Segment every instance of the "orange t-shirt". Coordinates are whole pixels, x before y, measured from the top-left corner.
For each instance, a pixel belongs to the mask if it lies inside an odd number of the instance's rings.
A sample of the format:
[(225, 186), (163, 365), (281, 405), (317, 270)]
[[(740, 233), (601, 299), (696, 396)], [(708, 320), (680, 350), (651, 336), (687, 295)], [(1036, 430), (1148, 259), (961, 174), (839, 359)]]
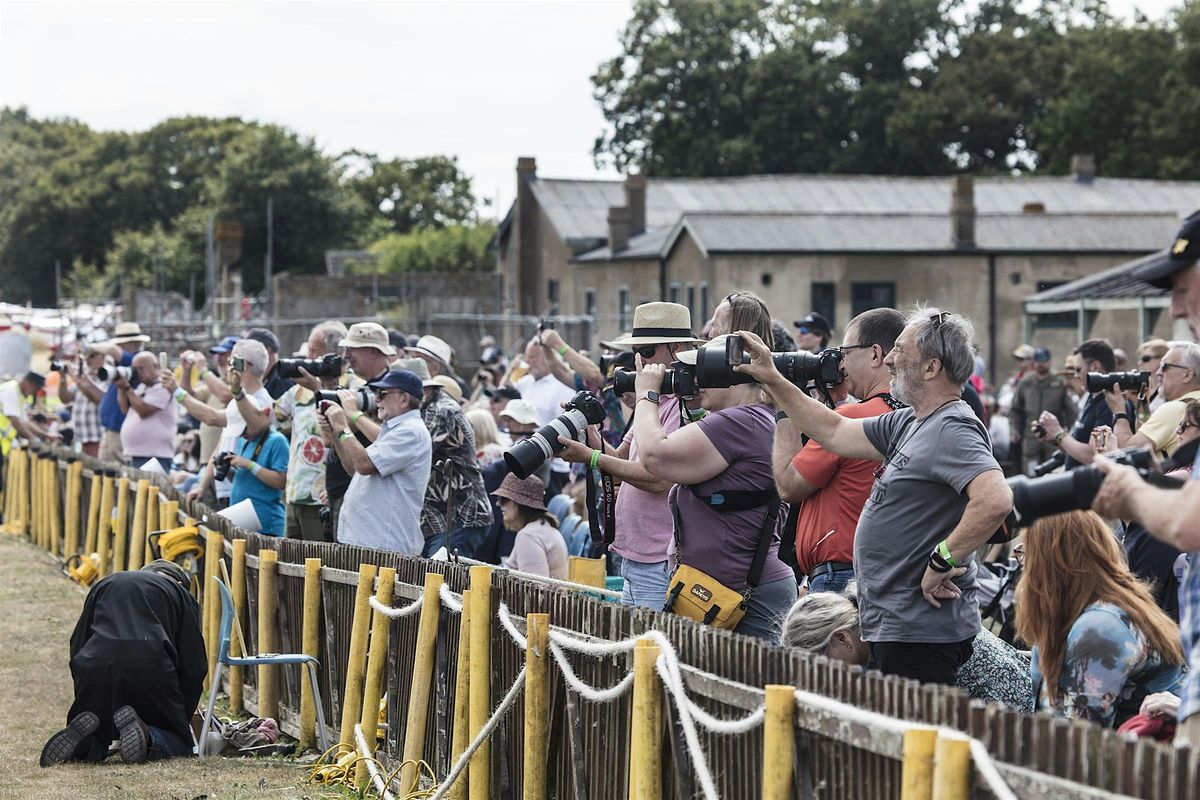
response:
[[(797, 565), (806, 573), (819, 564), (830, 561), (852, 563), (854, 536), (861, 511), (870, 492), (879, 461), (844, 458), (829, 452), (811, 439), (792, 460), (792, 465), (807, 482), (819, 489), (802, 503), (799, 513), (795, 541)], [(878, 417), (894, 409), (881, 397), (876, 396), (860, 403), (844, 405), (835, 409), (835, 413), (847, 418), (858, 419)]]

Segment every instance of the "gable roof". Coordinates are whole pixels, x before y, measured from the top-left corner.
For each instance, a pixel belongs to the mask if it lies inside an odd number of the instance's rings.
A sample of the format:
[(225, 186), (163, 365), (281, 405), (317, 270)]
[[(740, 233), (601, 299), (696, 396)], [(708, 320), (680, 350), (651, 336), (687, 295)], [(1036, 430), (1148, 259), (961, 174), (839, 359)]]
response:
[(1165, 296), (1171, 294), (1169, 290), (1157, 288), (1135, 277), (1136, 271), (1144, 264), (1163, 255), (1165, 251), (1159, 251), (1094, 274), (1082, 277), (1059, 286), (1036, 293), (1026, 298), (1026, 303), (1047, 303), (1097, 299), (1109, 299)]

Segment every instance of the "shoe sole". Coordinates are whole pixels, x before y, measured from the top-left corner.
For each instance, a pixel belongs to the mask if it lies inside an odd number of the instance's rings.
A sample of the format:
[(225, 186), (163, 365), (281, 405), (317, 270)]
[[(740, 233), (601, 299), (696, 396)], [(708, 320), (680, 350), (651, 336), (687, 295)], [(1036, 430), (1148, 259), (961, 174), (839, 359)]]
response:
[(73, 759), (75, 752), (86, 738), (92, 735), (98, 730), (99, 722), (98, 716), (93, 712), (88, 711), (78, 715), (70, 721), (67, 727), (50, 738), (44, 747), (39, 762), (42, 768), (58, 765)]
[(117, 710), (114, 715), (113, 720), (119, 731), (118, 749), (120, 756), (125, 763), (134, 764), (145, 763), (149, 744), (147, 734), (135, 710), (131, 706), (126, 705)]

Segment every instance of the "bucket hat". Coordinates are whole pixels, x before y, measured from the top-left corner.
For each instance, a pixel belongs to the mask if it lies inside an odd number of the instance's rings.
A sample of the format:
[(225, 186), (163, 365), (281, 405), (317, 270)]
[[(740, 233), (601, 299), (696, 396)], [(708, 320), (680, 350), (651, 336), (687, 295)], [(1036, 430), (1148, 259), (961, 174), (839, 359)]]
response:
[(434, 382), (426, 362), (419, 358), (401, 358), (392, 362), (390, 369), (395, 370), (399, 369), (409, 371), (413, 373), (422, 381), (422, 385), (428, 387), (438, 385)]
[(635, 309), (632, 329), (629, 336), (614, 340), (607, 345), (610, 349), (670, 343), (699, 343), (703, 341), (693, 335), (689, 308), (680, 304), (658, 301), (640, 304)]
[(503, 480), (500, 486), (490, 494), (494, 496), (507, 498), (522, 506), (533, 509), (545, 511), (546, 507), (544, 500), (545, 486), (539, 478), (533, 475), (520, 479), (510, 473)]
[(108, 342), (117, 345), (135, 342), (148, 342), (151, 340), (149, 336), (142, 333), (139, 324), (135, 322), (122, 322), (117, 324), (113, 337)]
[(444, 340), (432, 335), (423, 335), (418, 340), (416, 344), (405, 348), (406, 353), (419, 354), (433, 358), (448, 369), (450, 368), (451, 348)]
[(339, 341), (339, 347), (347, 347), (351, 348), (364, 347), (376, 348), (386, 356), (396, 355), (396, 351), (390, 343), (388, 333), (381, 325), (371, 322), (362, 322), (354, 324), (350, 327), (346, 337)]

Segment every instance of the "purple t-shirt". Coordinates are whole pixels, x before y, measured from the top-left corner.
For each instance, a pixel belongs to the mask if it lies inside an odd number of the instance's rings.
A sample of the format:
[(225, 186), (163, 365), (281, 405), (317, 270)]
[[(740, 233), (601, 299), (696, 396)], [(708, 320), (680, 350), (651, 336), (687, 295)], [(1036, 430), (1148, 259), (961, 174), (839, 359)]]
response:
[[(645, 491), (625, 482), (619, 489), (614, 509), (616, 529), (611, 549), (624, 558), (643, 563), (659, 563), (667, 559), (673, 536), (671, 514), (666, 493), (658, 494)], [(676, 398), (663, 396), (658, 410), (661, 427), (668, 435), (679, 428), (680, 422), (679, 404)], [(631, 426), (624, 440), (630, 442), (629, 460), (634, 461), (637, 455), (636, 446), (633, 442), (633, 431)]]
[[(743, 511), (719, 513), (698, 499), (692, 491), (676, 486), (673, 490), (681, 521), (680, 562), (706, 573), (729, 588), (740, 591), (745, 585), (754, 558), (767, 509), (766, 505)], [(708, 496), (723, 490), (760, 490), (774, 487), (771, 457), (776, 424), (773, 409), (764, 403), (727, 409), (709, 414), (697, 423), (729, 465), (720, 475), (694, 486), (698, 494)], [(779, 559), (780, 528), (788, 514), (781, 509), (759, 584), (794, 576), (792, 570)]]

